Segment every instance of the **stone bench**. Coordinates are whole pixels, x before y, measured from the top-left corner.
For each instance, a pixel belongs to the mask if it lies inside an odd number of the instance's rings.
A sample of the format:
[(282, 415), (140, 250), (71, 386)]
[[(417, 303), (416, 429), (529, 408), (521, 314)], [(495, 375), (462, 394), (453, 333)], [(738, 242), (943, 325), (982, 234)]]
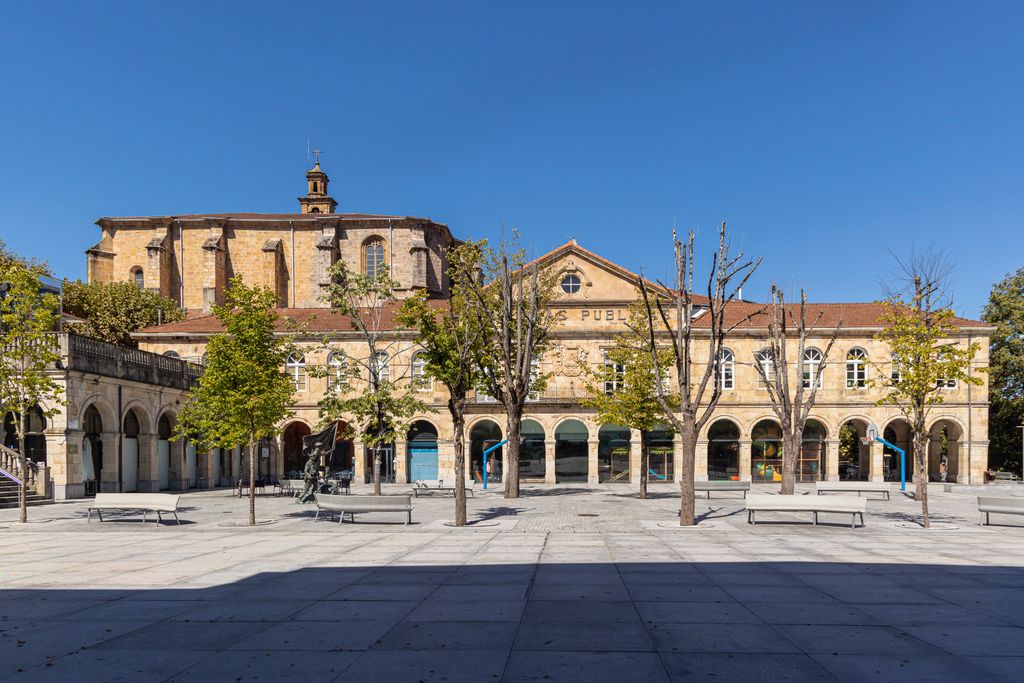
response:
[(97, 493), (93, 502), (88, 509), (88, 521), (91, 522), (92, 510), (96, 511), (100, 521), (103, 522), (102, 511), (106, 510), (143, 511), (143, 524), (149, 512), (155, 512), (158, 517), (158, 525), (162, 520), (162, 513), (172, 513), (179, 526), (180, 522), (177, 515), (179, 496), (172, 494), (150, 493)]
[(886, 500), (890, 500), (890, 484), (883, 482), (849, 481), (816, 481), (815, 488), (818, 495), (828, 492), (852, 492), (857, 491), (858, 497), (863, 493), (879, 493), (884, 494)]
[(755, 512), (811, 512), (813, 516), (813, 524), (817, 525), (819, 513), (851, 514), (851, 528), (855, 528), (858, 515), (862, 526), (864, 526), (864, 513), (866, 509), (866, 499), (859, 497), (833, 497), (823, 498), (818, 496), (798, 495), (785, 495), (752, 494), (746, 497), (746, 508), (748, 512), (748, 523), (756, 525)]
[(727, 480), (713, 480), (711, 481), (694, 481), (694, 488), (695, 492), (707, 492), (706, 498), (710, 499), (710, 492), (731, 491), (739, 491), (743, 493), (743, 497), (746, 498), (748, 493), (751, 489), (751, 481)]
[(354, 513), (373, 512), (406, 512), (408, 516), (406, 524), (411, 523), (412, 504), (410, 496), (375, 496), (326, 494), (316, 493), (315, 502), (318, 509), (316, 519), (318, 519), (321, 511), (326, 511), (338, 514), (339, 524), (343, 522), (344, 517), (347, 513), (354, 524)]
[[(413, 491), (414, 497), (418, 497), (419, 492), (431, 492), (435, 491), (450, 492), (454, 496), (456, 488), (454, 481), (440, 480), (418, 480), (413, 482)], [(470, 496), (475, 497), (475, 481), (466, 479), (464, 489)]]
[(989, 524), (989, 517), (991, 513), (1014, 515), (1024, 515), (1024, 497), (1000, 497), (978, 496), (978, 509), (982, 516), (981, 525), (985, 525)]

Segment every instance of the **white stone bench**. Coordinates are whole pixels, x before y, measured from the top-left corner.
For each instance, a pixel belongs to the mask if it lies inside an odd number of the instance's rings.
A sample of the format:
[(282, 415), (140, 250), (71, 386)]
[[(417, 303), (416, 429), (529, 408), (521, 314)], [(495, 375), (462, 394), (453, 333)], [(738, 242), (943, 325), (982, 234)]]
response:
[(978, 509), (982, 516), (981, 525), (985, 525), (989, 524), (989, 517), (991, 513), (1014, 515), (1024, 515), (1024, 497), (1000, 497), (978, 496)]
[(317, 520), (321, 511), (338, 512), (339, 524), (343, 522), (344, 517), (347, 513), (354, 524), (354, 513), (361, 512), (406, 512), (408, 516), (406, 524), (411, 523), (412, 504), (410, 496), (374, 496), (326, 494), (316, 493), (315, 502), (318, 509), (316, 516)]
[[(413, 493), (416, 498), (420, 492), (430, 492), (435, 491), (450, 492), (454, 497), (456, 486), (453, 480), (418, 480), (413, 482)], [(464, 487), (465, 491), (474, 498), (475, 496), (475, 481), (466, 479)]]
[(710, 492), (731, 491), (739, 491), (743, 493), (743, 497), (746, 498), (748, 493), (751, 489), (751, 481), (729, 480), (713, 480), (711, 481), (694, 481), (694, 488), (695, 492), (707, 492), (707, 499), (710, 499)]
[(859, 497), (863, 493), (879, 493), (884, 494), (886, 500), (890, 500), (890, 493), (891, 487), (889, 483), (885, 482), (849, 481), (815, 481), (815, 488), (818, 495), (828, 492), (842, 492), (844, 493), (856, 491)]
[(148, 512), (155, 512), (158, 517), (158, 523), (162, 522), (161, 513), (170, 513), (174, 515), (176, 522), (181, 525), (177, 515), (179, 496), (172, 494), (150, 493), (97, 493), (93, 502), (88, 509), (88, 521), (91, 522), (92, 510), (96, 511), (100, 521), (103, 521), (102, 510), (143, 511), (143, 523), (145, 523)]
[(833, 497), (823, 498), (818, 496), (800, 495), (783, 495), (751, 494), (746, 497), (746, 508), (748, 512), (748, 523), (756, 525), (755, 512), (811, 512), (813, 516), (813, 523), (817, 525), (819, 513), (851, 514), (851, 528), (855, 528), (857, 517), (860, 517), (861, 526), (864, 526), (864, 513), (866, 509), (866, 499), (859, 497)]

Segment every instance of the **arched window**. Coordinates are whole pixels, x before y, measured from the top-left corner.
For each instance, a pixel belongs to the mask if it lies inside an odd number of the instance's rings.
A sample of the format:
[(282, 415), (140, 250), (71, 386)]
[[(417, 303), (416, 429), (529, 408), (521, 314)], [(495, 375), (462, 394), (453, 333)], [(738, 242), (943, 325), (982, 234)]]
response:
[(377, 277), (385, 263), (384, 254), (384, 242), (379, 238), (372, 238), (364, 244), (363, 253), (363, 271), (365, 275), (372, 278)]
[(730, 390), (734, 388), (734, 382), (735, 362), (734, 353), (729, 349), (722, 349), (720, 353), (720, 366), (721, 388), (724, 390)]
[(609, 357), (608, 351), (604, 352), (604, 390), (607, 395), (611, 395), (623, 387), (625, 368), (624, 364), (615, 361)]
[(321, 213), (320, 209), (317, 207), (313, 207), (310, 211), (311, 214), (317, 214)]
[(846, 362), (846, 382), (847, 388), (852, 389), (862, 388), (866, 387), (866, 362), (867, 356), (866, 352), (862, 349), (856, 347), (849, 350)]
[(288, 356), (286, 363), (286, 371), (292, 380), (295, 387), (295, 391), (306, 391), (306, 362), (303, 354), (299, 353), (294, 353)]
[(803, 359), (802, 376), (803, 388), (810, 388), (814, 386), (821, 388), (821, 383), (820, 368), (823, 357), (821, 351), (815, 348), (805, 350)]
[(766, 388), (765, 381), (765, 377), (770, 382), (774, 380), (775, 366), (772, 350), (767, 348), (756, 352), (755, 359), (759, 366), (757, 385), (758, 388), (762, 389)]
[[(378, 379), (382, 382), (388, 382), (391, 378), (390, 357), (388, 353), (382, 351), (376, 352), (376, 363)], [(375, 384), (371, 373), (371, 387)]]
[(144, 273), (142, 267), (135, 267), (132, 271), (132, 276), (134, 284), (140, 289), (145, 289)]
[(344, 381), (347, 364), (347, 358), (344, 352), (340, 351), (332, 351), (328, 356), (327, 362), (328, 366), (328, 371), (327, 382), (329, 390), (339, 391), (344, 385)]
[(319, 185), (317, 181), (314, 181), (312, 190), (314, 193), (319, 192)]
[(411, 366), (412, 380), (417, 391), (428, 392), (432, 390), (432, 380), (425, 374), (427, 363), (425, 353), (419, 352), (414, 354)]

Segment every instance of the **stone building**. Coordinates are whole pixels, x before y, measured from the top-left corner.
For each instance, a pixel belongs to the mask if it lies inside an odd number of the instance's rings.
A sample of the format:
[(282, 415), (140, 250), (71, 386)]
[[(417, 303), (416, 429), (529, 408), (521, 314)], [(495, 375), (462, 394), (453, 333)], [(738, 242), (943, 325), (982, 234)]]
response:
[[(208, 307), (223, 299), (227, 279), (237, 275), (278, 292), (282, 327), (289, 317), (304, 330), (299, 352), (283, 368), (295, 381), (295, 418), (282, 425), (279, 437), (260, 445), (259, 474), (275, 479), (302, 470), (301, 438), (318, 429), (317, 401), (334, 388), (330, 369), (367, 353), (348, 321), (325, 308), (319, 297), (328, 267), (340, 258), (364, 273), (388, 264), (401, 286), (400, 296), (425, 288), (438, 301), (447, 294), (445, 249), (456, 242), (447, 227), (424, 218), (334, 213), (338, 203), (328, 195), (328, 177), (317, 164), (306, 176), (307, 189), (298, 214), (203, 214), (99, 219), (103, 238), (87, 252), (90, 281), (131, 281), (181, 302), (190, 312), (185, 320), (139, 331), (136, 337), (150, 367), (161, 357), (193, 368), (179, 358), (200, 361), (209, 337), (220, 330)], [(539, 258), (541, 264), (559, 271), (558, 326), (551, 349), (539, 359), (537, 371), (548, 377), (547, 386), (528, 402), (522, 430), (521, 479), (545, 483), (578, 482), (594, 484), (636, 481), (639, 475), (640, 434), (621, 427), (597, 425), (594, 413), (579, 404), (587, 382), (582, 366), (602, 367), (615, 334), (623, 332), (629, 306), (636, 298), (636, 275), (572, 241)], [(153, 373), (143, 384), (103, 374), (75, 383), (67, 423), (46, 428), (47, 454), (62, 498), (84, 495), (82, 444), (102, 449), (101, 490), (152, 490), (186, 485), (231, 486), (241, 474), (239, 450), (205, 453), (164, 439), (186, 394), (181, 382), (168, 387)], [(895, 408), (875, 405), (879, 395), (870, 382), (877, 374), (895, 372), (888, 349), (874, 338), (880, 330), (878, 303), (811, 304), (825, 325), (816, 346), (820, 351), (839, 322), (842, 328), (828, 365), (820, 373), (812, 352), (803, 366), (822, 382), (799, 458), (800, 479), (898, 479), (898, 460), (879, 444), (863, 445), (859, 439), (873, 425), (887, 440), (910, 449), (909, 426)], [(754, 366), (768, 341), (763, 315), (733, 331), (723, 363), (723, 395), (715, 415), (699, 436), (697, 478), (778, 481), (781, 461), (781, 432)], [(976, 321), (957, 319), (956, 344), (981, 343), (974, 370), (982, 385), (943, 386), (944, 403), (932, 409), (929, 471), (931, 479), (979, 483), (987, 466), (987, 340), (991, 327)], [(443, 387), (426, 384), (420, 396), (434, 409), (412, 420), (406, 439), (385, 450), (383, 478), (397, 483), (453, 476), (452, 434)], [(472, 398), (467, 423), (470, 473), (482, 476), (482, 450), (502, 440), (506, 421), (499, 405), (482, 393)], [(649, 434), (651, 480), (677, 481), (682, 467), (679, 440), (664, 429)], [(389, 331), (388, 365), (394, 379), (423, 375), (424, 366), (408, 331)], [(370, 478), (370, 457), (360, 440), (339, 440), (331, 466), (354, 469), (358, 479)], [(138, 449), (138, 481), (129, 481), (111, 450), (123, 456), (129, 439), (128, 452)], [(759, 305), (737, 301), (728, 314), (740, 320)], [(499, 481), (508, 463), (494, 458), (489, 476)], [(327, 368), (326, 377), (313, 376), (312, 366)]]

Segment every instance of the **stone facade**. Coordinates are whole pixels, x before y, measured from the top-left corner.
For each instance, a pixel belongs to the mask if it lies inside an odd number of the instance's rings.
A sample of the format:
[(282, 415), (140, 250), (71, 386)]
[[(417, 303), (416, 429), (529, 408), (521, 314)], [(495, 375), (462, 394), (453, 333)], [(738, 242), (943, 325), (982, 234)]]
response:
[[(547, 387), (528, 403), (524, 419), (530, 421), (529, 449), (535, 456), (523, 477), (552, 484), (562, 481), (637, 481), (640, 461), (640, 434), (598, 425), (593, 412), (579, 406), (587, 382), (581, 364), (599, 368), (615, 334), (623, 332), (629, 306), (636, 297), (636, 276), (571, 242), (541, 258), (545, 264), (579, 280), (578, 291), (562, 294), (555, 304), (562, 323), (555, 331), (553, 345), (540, 360), (539, 372), (547, 377)], [(876, 339), (878, 306), (871, 304), (828, 304), (827, 314), (843, 321), (841, 333), (821, 377), (822, 384), (812, 416), (818, 431), (801, 462), (804, 479), (862, 478), (877, 481), (896, 476), (896, 460), (878, 445), (864, 446), (857, 440), (844, 459), (840, 459), (840, 430), (848, 424), (859, 438), (872, 426), (899, 445), (909, 446), (909, 427), (893, 406), (877, 406), (878, 390), (871, 388), (870, 378), (893, 371), (887, 347)], [(758, 386), (754, 355), (768, 343), (764, 327), (751, 326), (734, 331), (727, 343), (733, 354), (731, 385), (724, 389), (717, 411), (699, 436), (696, 477), (776, 480), (778, 445), (772, 438), (771, 427), (777, 427), (766, 390)], [(944, 402), (933, 409), (929, 425), (934, 435), (929, 467), (934, 478), (965, 483), (981, 483), (987, 464), (987, 326), (962, 320), (954, 344), (981, 343), (975, 366), (982, 385), (944, 388)], [(296, 391), (295, 421), (285, 426), (265, 467), (279, 476), (297, 468), (285, 456), (298, 447), (294, 439), (318, 427), (317, 402), (329, 389), (328, 379), (309, 376), (308, 367), (327, 365), (326, 354), (312, 337), (306, 341), (305, 369)], [(137, 335), (143, 349), (198, 358), (213, 327), (195, 319), (148, 329)], [(498, 405), (481, 395), (472, 400), (467, 421), (468, 472), (481, 470), (480, 450), (505, 433), (505, 419)], [(436, 472), (441, 479), (453, 477), (452, 432), (443, 386), (427, 386), (421, 396), (434, 409), (412, 421), (427, 423), (436, 436)], [(416, 350), (405, 332), (394, 331), (390, 343), (392, 377), (403, 381), (412, 375)], [(408, 482), (418, 440), (394, 445), (386, 470), (389, 480)], [(682, 467), (679, 441), (665, 435), (657, 446), (662, 460), (655, 470), (656, 475), (677, 480)], [(367, 352), (356, 335), (340, 326), (329, 335), (332, 349), (359, 359)], [(864, 381), (848, 381), (847, 354), (856, 348), (864, 352)], [(358, 439), (351, 444), (357, 479), (369, 477), (370, 460)], [(407, 242), (387, 235), (404, 257), (413, 249), (414, 231)], [(824, 349), (833, 330), (824, 328), (814, 343)], [(395, 255), (396, 272), (409, 273), (412, 264), (400, 265)], [(379, 234), (366, 227), (356, 240)], [(303, 311), (281, 311), (301, 318)], [(790, 369), (796, 382), (796, 366)]]

